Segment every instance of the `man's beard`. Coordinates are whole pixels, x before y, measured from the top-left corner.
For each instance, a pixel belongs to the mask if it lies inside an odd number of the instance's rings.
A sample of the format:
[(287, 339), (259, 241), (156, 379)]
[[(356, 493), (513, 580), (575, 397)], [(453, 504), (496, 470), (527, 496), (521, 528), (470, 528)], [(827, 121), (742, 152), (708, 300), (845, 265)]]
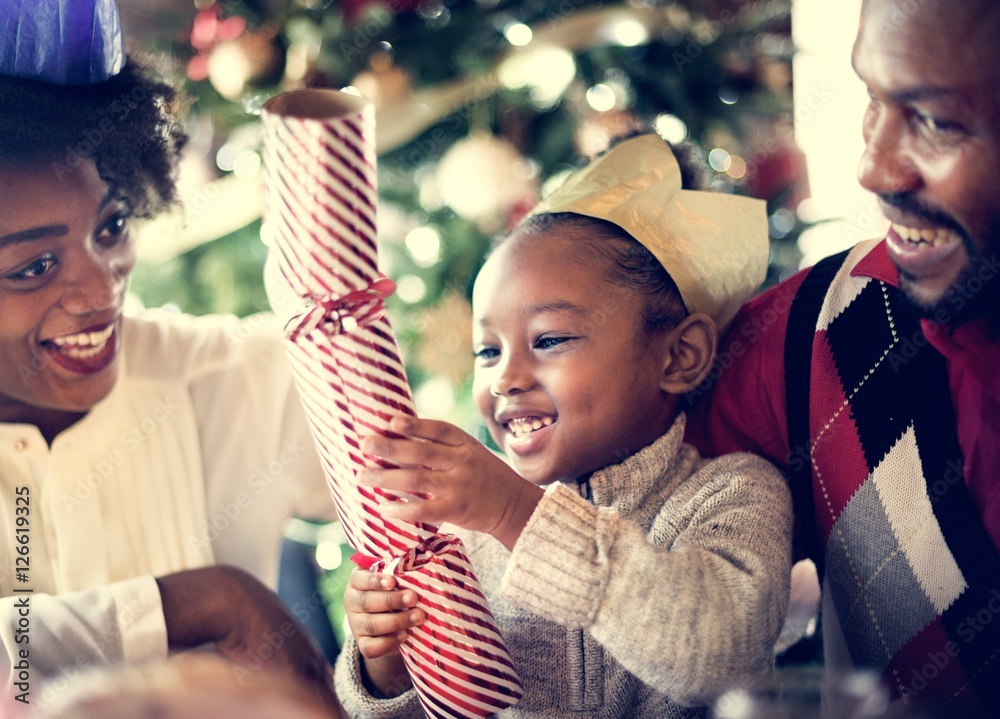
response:
[(937, 301), (931, 303), (917, 298), (913, 288), (918, 279), (900, 269), (901, 291), (908, 305), (919, 315), (933, 320), (938, 323), (954, 327), (979, 318), (984, 318), (996, 334), (1000, 332), (1000, 258), (993, 248), (1000, 248), (1000, 217), (994, 220), (982, 246), (990, 248), (988, 256), (980, 251), (965, 229), (948, 216), (923, 205), (910, 195), (894, 194), (880, 196), (884, 203), (902, 210), (913, 216), (921, 217), (933, 224), (952, 231), (961, 239), (969, 262), (960, 275)]
[(1000, 258), (995, 254), (983, 256), (967, 237), (963, 235), (962, 239), (969, 257), (969, 263), (958, 278), (937, 301), (931, 304), (915, 298), (912, 286), (916, 279), (900, 270), (902, 294), (907, 304), (919, 315), (944, 325), (955, 327), (983, 317), (995, 334), (1000, 334)]

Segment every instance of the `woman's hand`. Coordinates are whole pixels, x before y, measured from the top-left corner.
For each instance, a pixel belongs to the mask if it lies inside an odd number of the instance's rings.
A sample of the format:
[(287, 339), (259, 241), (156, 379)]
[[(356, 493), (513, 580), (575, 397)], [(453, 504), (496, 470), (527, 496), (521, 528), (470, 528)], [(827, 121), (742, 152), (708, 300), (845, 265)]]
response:
[(358, 473), (361, 484), (379, 487), (398, 497), (399, 501), (383, 501), (379, 508), (385, 517), (413, 522), (422, 521), (439, 524), (445, 522), (471, 530), (489, 533), (511, 550), (543, 494), (543, 490), (524, 479), (477, 440), (452, 424), (406, 416), (396, 416), (391, 421), (388, 429), (402, 437), (371, 436), (364, 438), (360, 446), (366, 454), (400, 465), (400, 468), (389, 469), (369, 467)]
[(219, 652), (248, 672), (291, 673), (308, 682), (327, 706), (338, 706), (332, 690), (330, 668), (312, 636), (291, 614), (277, 595), (249, 573), (235, 567), (213, 566), (177, 572), (157, 578), (166, 624), (170, 649), (190, 648), (213, 642)]
[(135, 719), (139, 717), (155, 717), (159, 719), (273, 719), (277, 717), (300, 719), (347, 719), (341, 707), (318, 701), (314, 686), (290, 675), (259, 672), (253, 676), (220, 655), (193, 651), (158, 661), (99, 668), (68, 678), (67, 690), (54, 697), (36, 719)]
[(369, 692), (382, 697), (392, 697), (400, 695), (412, 685), (399, 652), (399, 646), (406, 639), (408, 630), (421, 624), (425, 617), (423, 611), (414, 608), (418, 598), (412, 590), (396, 590), (394, 577), (356, 569), (352, 574), (343, 599), (347, 620), (362, 656), (363, 678)]

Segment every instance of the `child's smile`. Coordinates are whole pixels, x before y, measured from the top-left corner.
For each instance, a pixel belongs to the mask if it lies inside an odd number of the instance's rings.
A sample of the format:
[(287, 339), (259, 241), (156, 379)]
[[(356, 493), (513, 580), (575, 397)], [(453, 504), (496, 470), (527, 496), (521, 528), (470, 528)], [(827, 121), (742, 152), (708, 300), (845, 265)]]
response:
[(507, 422), (505, 426), (514, 438), (521, 438), (550, 425), (556, 420), (551, 417), (520, 417)]
[(508, 435), (503, 445), (509, 454), (524, 457), (543, 450), (546, 444), (546, 439), (551, 433), (550, 429), (557, 419), (552, 416), (535, 416), (519, 416), (502, 423)]

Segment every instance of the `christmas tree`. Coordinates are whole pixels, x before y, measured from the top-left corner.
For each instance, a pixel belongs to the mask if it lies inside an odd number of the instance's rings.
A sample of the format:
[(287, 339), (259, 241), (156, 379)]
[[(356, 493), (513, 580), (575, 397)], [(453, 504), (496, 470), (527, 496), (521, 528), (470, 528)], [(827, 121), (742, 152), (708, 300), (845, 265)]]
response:
[(183, 311), (247, 313), (267, 308), (260, 275), (266, 249), (260, 240), (260, 107), (274, 93), (304, 87), (351, 88), (376, 104), (379, 160), (379, 234), (382, 269), (399, 284), (389, 306), (421, 412), (473, 425), (467, 386), (471, 369), (469, 292), (472, 278), (493, 236), (512, 227), (553, 181), (606, 146), (610, 138), (650, 122), (668, 141), (690, 140), (702, 147), (712, 170), (712, 189), (766, 199), (773, 246), (768, 284), (796, 268), (799, 257), (794, 240), (801, 229), (794, 210), (803, 193), (803, 167), (791, 135), (790, 0), (701, 0), (607, 4), (581, 0), (344, 0), (199, 0), (193, 9), (170, 11), (177, 37), (158, 36), (191, 100), (185, 112), (192, 140), (183, 183), (187, 217), (145, 228), (145, 254), (133, 287), (147, 305), (174, 303)]
[[(804, 195), (804, 167), (792, 138), (790, 0), (642, 0), (608, 5), (588, 0), (195, 0), (120, 0), (126, 32), (171, 60), (176, 82), (186, 90), (185, 118), (191, 139), (181, 178), (184, 210), (140, 229), (141, 256), (132, 287), (147, 306), (171, 304), (189, 313), (232, 312), (242, 315), (268, 308), (261, 275), (267, 249), (260, 239), (262, 196), (260, 108), (277, 92), (306, 87), (348, 88), (371, 99), (377, 107), (380, 262), (399, 288), (388, 304), (420, 413), (453, 421), (487, 440), (468, 396), (472, 365), (470, 292), (472, 279), (494, 236), (510, 228), (553, 183), (620, 134), (650, 124), (669, 141), (691, 140), (705, 151), (714, 191), (748, 194), (767, 201), (772, 245), (767, 285), (795, 270), (800, 257), (795, 241), (802, 228), (794, 210)], [(317, 546), (316, 561), (329, 571), (323, 587), (334, 626), (342, 640), (340, 597), (349, 575), (348, 548), (332, 526), (296, 524), (303, 543)]]

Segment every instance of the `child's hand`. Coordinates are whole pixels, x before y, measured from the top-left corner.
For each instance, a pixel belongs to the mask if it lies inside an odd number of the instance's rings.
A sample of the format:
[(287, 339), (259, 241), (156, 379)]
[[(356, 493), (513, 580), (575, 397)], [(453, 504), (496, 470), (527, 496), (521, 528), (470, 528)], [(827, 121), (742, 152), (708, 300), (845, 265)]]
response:
[(417, 602), (417, 595), (411, 590), (396, 590), (394, 577), (358, 570), (351, 575), (343, 599), (347, 621), (363, 658), (367, 688), (385, 697), (397, 696), (407, 690), (411, 684), (399, 651), (399, 644), (406, 639), (408, 630), (421, 624), (425, 617), (423, 611), (413, 608)]
[(491, 534), (511, 550), (543, 494), (542, 489), (525, 480), (477, 440), (450, 423), (397, 415), (390, 421), (389, 430), (404, 436), (397, 439), (380, 436), (367, 436), (360, 445), (364, 452), (400, 465), (398, 469), (366, 468), (357, 477), (364, 484), (407, 495), (401, 501), (381, 503), (380, 509), (387, 518), (395, 518), (411, 522), (422, 521), (438, 524), (448, 522), (467, 529)]

